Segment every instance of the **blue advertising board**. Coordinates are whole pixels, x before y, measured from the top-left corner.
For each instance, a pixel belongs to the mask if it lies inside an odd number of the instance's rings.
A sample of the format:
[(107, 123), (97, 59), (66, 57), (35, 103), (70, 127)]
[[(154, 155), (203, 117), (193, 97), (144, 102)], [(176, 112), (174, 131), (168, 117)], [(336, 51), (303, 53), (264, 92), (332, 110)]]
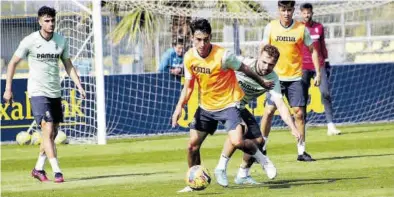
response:
[[(106, 123), (108, 135), (139, 135), (186, 131), (189, 124), (198, 105), (198, 94), (195, 90), (179, 121), (179, 127), (171, 129), (170, 118), (179, 97), (182, 86), (182, 80), (169, 74), (158, 73), (150, 74), (120, 75), (105, 76)], [(334, 121), (338, 123), (348, 123), (386, 121), (394, 121), (394, 63), (383, 63), (381, 64), (349, 65), (333, 66), (332, 71), (332, 94), (334, 110)], [(13, 86), (14, 103), (10, 106), (2, 101), (0, 108), (1, 130), (1, 141), (14, 141), (17, 133), (21, 131), (26, 131), (33, 121), (33, 117), (27, 91), (27, 79), (14, 79)], [(86, 83), (85, 87), (88, 91), (88, 99), (80, 100), (76, 89), (64, 89), (62, 95), (69, 95), (62, 100), (65, 121), (63, 124), (87, 134), (93, 134), (96, 126), (95, 90), (93, 85)], [(318, 87), (311, 87), (309, 91), (311, 98), (307, 108), (309, 124), (320, 124), (325, 123), (324, 107), (321, 103), (321, 96)], [(263, 113), (265, 94), (251, 104), (250, 109), (259, 121)], [(274, 117), (274, 126), (281, 126), (285, 125), (278, 115)], [(1, 80), (1, 96), (4, 92), (5, 80)], [(81, 80), (86, 81), (86, 77)]]

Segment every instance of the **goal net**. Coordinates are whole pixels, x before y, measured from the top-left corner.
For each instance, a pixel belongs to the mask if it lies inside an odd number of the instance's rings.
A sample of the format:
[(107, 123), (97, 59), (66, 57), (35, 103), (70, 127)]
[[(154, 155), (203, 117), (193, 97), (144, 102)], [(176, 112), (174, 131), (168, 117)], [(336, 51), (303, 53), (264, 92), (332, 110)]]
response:
[[(138, 36), (129, 30), (119, 42), (118, 46), (128, 45), (128, 52), (133, 55), (131, 75), (124, 75), (120, 77), (109, 77), (105, 85), (113, 87), (111, 92), (106, 92), (108, 127), (108, 136), (149, 134), (185, 130), (193, 119), (193, 115), (197, 107), (198, 99), (197, 90), (193, 95), (179, 122), (181, 128), (171, 129), (170, 124), (170, 118), (178, 99), (180, 91), (179, 81), (183, 80), (166, 73), (157, 74), (157, 68), (164, 52), (172, 47), (172, 43), (179, 37), (185, 40), (184, 48), (191, 48), (189, 25), (190, 21), (198, 17), (208, 18), (213, 29), (212, 34), (212, 42), (242, 55), (256, 57), (259, 49), (265, 25), (271, 20), (277, 17), (277, 3), (272, 1), (265, 2), (240, 1), (110, 1), (106, 7), (108, 13), (114, 13), (110, 10), (116, 7), (116, 15), (123, 19), (117, 22), (118, 27), (128, 23), (140, 22), (143, 29)], [(343, 124), (394, 120), (393, 105), (390, 101), (394, 99), (393, 85), (389, 82), (393, 78), (394, 70), (393, 64), (359, 65), (353, 63), (369, 63), (392, 62), (393, 51), (392, 47), (394, 31), (394, 24), (392, 20), (386, 20), (393, 16), (390, 12), (381, 11), (393, 8), (393, 1), (312, 1), (314, 8), (314, 18), (324, 24), (326, 28), (326, 40), (328, 47), (331, 64), (333, 65), (331, 77), (333, 103), (334, 107), (334, 121)], [(316, 87), (311, 87), (310, 91), (311, 101), (308, 107), (308, 125), (316, 125), (325, 123), (324, 108), (321, 102), (321, 95)], [(264, 95), (251, 104), (251, 110), (258, 119), (262, 116), (264, 107)], [(277, 115), (274, 120), (274, 126), (279, 127), (284, 125), (282, 120)], [(299, 5), (303, 2), (297, 0), (295, 19), (300, 19)], [(114, 26), (108, 33), (121, 32)], [(377, 73), (371, 80), (370, 72)], [(374, 59), (364, 57), (374, 55)], [(133, 66), (140, 67), (136, 70)]]

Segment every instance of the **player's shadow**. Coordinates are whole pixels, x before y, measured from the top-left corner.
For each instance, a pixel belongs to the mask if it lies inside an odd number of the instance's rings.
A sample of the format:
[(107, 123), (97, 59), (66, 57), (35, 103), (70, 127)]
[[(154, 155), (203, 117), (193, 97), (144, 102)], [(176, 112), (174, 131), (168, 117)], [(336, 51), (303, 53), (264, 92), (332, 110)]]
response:
[(327, 160), (332, 160), (349, 159), (355, 158), (370, 157), (375, 157), (386, 156), (390, 156), (394, 155), (394, 154), (377, 154), (373, 155), (359, 155), (343, 156), (330, 157), (324, 158), (319, 158), (315, 159), (318, 161)]
[(164, 172), (160, 172), (144, 173), (133, 173), (123, 174), (107, 175), (93, 176), (78, 178), (72, 178), (65, 180), (68, 182), (76, 181), (91, 180), (98, 179), (113, 178), (122, 177), (139, 176), (147, 176), (161, 174), (168, 174), (173, 172), (167, 171), (162, 171)]
[(267, 187), (270, 189), (277, 189), (290, 188), (294, 186), (312, 185), (329, 184), (337, 181), (344, 180), (365, 179), (369, 177), (355, 177), (353, 178), (331, 178), (311, 179), (296, 179), (282, 180), (272, 181), (262, 182), (261, 184), (255, 185), (251, 185), (233, 186), (229, 186), (230, 189), (237, 189), (252, 188)]

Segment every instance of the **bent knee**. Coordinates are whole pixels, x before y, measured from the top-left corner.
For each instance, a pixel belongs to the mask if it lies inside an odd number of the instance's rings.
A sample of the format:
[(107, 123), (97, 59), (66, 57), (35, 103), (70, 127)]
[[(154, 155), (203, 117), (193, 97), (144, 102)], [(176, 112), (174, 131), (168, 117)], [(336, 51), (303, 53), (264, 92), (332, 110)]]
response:
[(295, 108), (294, 111), (294, 117), (297, 119), (304, 119), (304, 110), (301, 108)]
[(193, 143), (189, 143), (187, 148), (188, 152), (195, 152), (199, 150), (200, 149), (200, 145), (195, 144)]
[(230, 140), (231, 144), (235, 147), (238, 148), (242, 148), (244, 144), (242, 139), (233, 139), (235, 140)]
[(263, 137), (259, 137), (254, 139), (253, 138), (253, 142), (258, 145), (261, 145), (265, 143)]

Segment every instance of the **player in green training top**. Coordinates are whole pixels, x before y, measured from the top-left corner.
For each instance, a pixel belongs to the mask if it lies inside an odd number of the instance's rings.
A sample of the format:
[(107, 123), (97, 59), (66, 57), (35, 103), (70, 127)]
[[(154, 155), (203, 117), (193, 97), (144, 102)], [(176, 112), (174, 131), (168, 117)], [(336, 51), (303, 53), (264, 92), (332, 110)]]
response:
[[(280, 54), (277, 48), (274, 46), (267, 44), (262, 49), (258, 58), (257, 59), (238, 57), (241, 62), (249, 67), (251, 71), (255, 72), (258, 75), (265, 81), (272, 81), (274, 85), (273, 89), (269, 90), (266, 89), (244, 74), (240, 72), (236, 72), (236, 76), (239, 84), (245, 94), (241, 103), (241, 115), (247, 130), (244, 136), (244, 138), (254, 141), (258, 146), (261, 151), (263, 150), (264, 142), (259, 126), (255, 118), (245, 107), (248, 102), (262, 95), (267, 92), (271, 93), (271, 101), (275, 103), (283, 120), (289, 127), (292, 133), (297, 139), (300, 138), (299, 133), (294, 123), (288, 108), (285, 103), (282, 96), (280, 84), (278, 76), (273, 70), (279, 58)], [(249, 170), (255, 160), (249, 154), (244, 154), (243, 161), (235, 178), (235, 184), (259, 184), (253, 180), (249, 173)], [(232, 155), (236, 149), (226, 148), (231, 146), (224, 146), (222, 154), (227, 155)], [(215, 170), (220, 169), (226, 171), (227, 163), (221, 159)], [(271, 179), (275, 177), (268, 176)]]
[(59, 183), (64, 181), (63, 175), (58, 164), (56, 148), (54, 142), (59, 124), (63, 119), (61, 100), (61, 88), (59, 72), (59, 59), (63, 62), (66, 71), (75, 84), (82, 98), (86, 98), (86, 93), (82, 87), (77, 73), (70, 60), (69, 55), (68, 43), (64, 37), (54, 32), (55, 22), (56, 10), (47, 6), (43, 6), (38, 11), (38, 21), (41, 27), (40, 30), (32, 33), (23, 39), (18, 47), (8, 65), (6, 86), (3, 98), (8, 103), (12, 103), (12, 82), (16, 67), (22, 58), (27, 58), (29, 67), (28, 88), (28, 94), (31, 104), (34, 117), (37, 125), (41, 126), (43, 137), (43, 142), (41, 143), (39, 156), (35, 167), (32, 171), (32, 176), (41, 181), (48, 181), (44, 167), (46, 159), (48, 158), (54, 173), (54, 181)]

